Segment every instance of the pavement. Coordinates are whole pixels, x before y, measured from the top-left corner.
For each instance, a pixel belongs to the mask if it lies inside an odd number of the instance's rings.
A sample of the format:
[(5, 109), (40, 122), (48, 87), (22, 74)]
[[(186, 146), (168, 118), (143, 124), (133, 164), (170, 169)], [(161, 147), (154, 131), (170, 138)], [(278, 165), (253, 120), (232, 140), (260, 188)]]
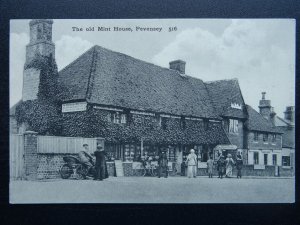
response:
[(124, 203), (291, 203), (295, 202), (295, 177), (245, 177), (241, 179), (231, 178), (222, 178), (224, 179), (201, 177), (194, 178), (180, 177), (158, 178), (156, 177), (110, 177), (104, 181), (84, 180), (64, 180), (60, 179), (54, 180), (30, 181), (10, 181), (10, 203), (15, 204), (22, 203)]

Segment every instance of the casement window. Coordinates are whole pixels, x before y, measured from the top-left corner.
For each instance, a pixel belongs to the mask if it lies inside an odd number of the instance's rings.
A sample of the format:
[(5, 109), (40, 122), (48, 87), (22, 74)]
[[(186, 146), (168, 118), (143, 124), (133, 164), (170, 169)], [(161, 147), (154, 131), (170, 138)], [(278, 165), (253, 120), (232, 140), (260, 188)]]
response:
[(121, 116), (119, 112), (117, 112), (113, 115), (114, 117), (113, 122), (117, 124), (121, 123), (120, 122), (120, 120)]
[(233, 119), (229, 119), (229, 133), (238, 133), (238, 120)]
[(259, 164), (259, 153), (258, 152), (254, 152), (253, 155), (253, 160), (254, 164)]
[(263, 142), (268, 142), (268, 134), (263, 134)]
[(273, 164), (273, 165), (277, 165), (277, 154), (273, 154), (272, 158)]
[[(121, 124), (119, 123), (123, 124), (126, 124), (127, 121), (126, 114), (122, 114), (118, 112), (117, 112), (111, 115), (111, 121), (116, 124)], [(109, 119), (109, 116), (108, 117)]]
[(258, 141), (259, 135), (259, 133), (258, 132), (254, 132), (254, 141)]
[(273, 143), (276, 142), (276, 134), (272, 134), (272, 141)]
[(268, 154), (264, 154), (264, 165), (267, 165), (268, 163)]
[(121, 123), (124, 124), (126, 123), (126, 114), (121, 114)]
[(290, 161), (290, 156), (282, 156), (282, 166), (291, 166)]

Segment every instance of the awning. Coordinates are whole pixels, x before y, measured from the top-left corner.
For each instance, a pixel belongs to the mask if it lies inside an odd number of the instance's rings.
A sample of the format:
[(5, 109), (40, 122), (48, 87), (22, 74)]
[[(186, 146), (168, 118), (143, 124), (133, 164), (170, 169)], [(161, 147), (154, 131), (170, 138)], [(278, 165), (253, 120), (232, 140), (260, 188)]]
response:
[(218, 145), (213, 149), (216, 150), (237, 150), (237, 146), (235, 145)]

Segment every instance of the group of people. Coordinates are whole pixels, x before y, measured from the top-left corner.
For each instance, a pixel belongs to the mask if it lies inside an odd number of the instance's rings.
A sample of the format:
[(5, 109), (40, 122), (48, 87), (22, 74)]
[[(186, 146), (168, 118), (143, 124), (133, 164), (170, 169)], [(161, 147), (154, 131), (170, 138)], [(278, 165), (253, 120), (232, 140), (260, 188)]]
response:
[[(92, 155), (88, 153), (88, 145), (84, 143), (83, 147), (84, 149), (77, 154), (81, 162), (89, 168), (95, 167), (94, 176), (94, 180), (99, 180), (101, 181), (108, 178), (108, 173), (106, 161), (106, 155), (104, 149), (99, 143), (96, 150)], [(224, 175), (228, 178), (232, 177), (233, 166), (236, 166), (237, 172), (237, 178), (241, 178), (242, 176), (241, 172), (243, 164), (242, 158), (239, 151), (236, 157), (236, 162), (232, 159), (232, 155), (228, 154), (226, 160), (222, 153), (217, 160), (216, 165), (217, 163), (218, 178), (222, 179)], [(196, 178), (197, 174), (197, 156), (194, 149), (191, 149), (189, 154), (186, 159), (183, 163), (187, 166), (187, 174), (188, 178)], [(166, 152), (162, 151), (157, 158), (158, 162), (158, 177), (159, 179), (164, 173), (164, 177), (168, 178), (168, 158)], [(207, 162), (207, 170), (209, 178), (212, 178), (215, 165), (214, 160), (210, 157)], [(96, 159), (94, 164), (93, 155), (94, 155)]]
[[(108, 173), (106, 161), (106, 155), (103, 148), (99, 143), (97, 146), (97, 147), (96, 151), (92, 154), (89, 154), (88, 144), (83, 144), (83, 150), (78, 153), (79, 160), (89, 169), (92, 169), (94, 165), (94, 180), (98, 180), (101, 181), (107, 178), (108, 178)], [(92, 155), (96, 156), (95, 157), (95, 161), (94, 163), (93, 156)]]
[[(226, 179), (227, 178), (231, 178), (233, 174), (233, 167), (236, 166), (237, 172), (237, 178), (241, 178), (242, 176), (241, 169), (242, 171), (243, 161), (240, 152), (238, 152), (236, 158), (236, 162), (232, 159), (232, 155), (228, 154), (226, 160), (223, 154), (221, 154), (217, 160), (217, 164), (218, 178), (222, 179), (225, 174)], [(186, 161), (184, 162), (187, 167), (187, 176), (190, 178), (194, 177), (195, 178), (196, 178), (197, 170), (197, 156), (194, 149), (190, 149), (190, 153), (187, 157)], [(210, 157), (207, 161), (207, 171), (209, 178), (212, 178), (215, 165), (215, 164), (214, 160)]]
[[(220, 178), (222, 179), (225, 174), (226, 179), (227, 178), (231, 178), (233, 174), (233, 167), (236, 166), (237, 172), (237, 178), (241, 178), (242, 176), (241, 172), (243, 164), (243, 161), (239, 151), (236, 157), (236, 162), (232, 159), (232, 155), (230, 154), (228, 154), (226, 160), (223, 154), (220, 155), (218, 161), (217, 159), (217, 164), (218, 178)], [(214, 161), (210, 158), (207, 162), (207, 167), (209, 178), (212, 178), (213, 176), (214, 165)]]

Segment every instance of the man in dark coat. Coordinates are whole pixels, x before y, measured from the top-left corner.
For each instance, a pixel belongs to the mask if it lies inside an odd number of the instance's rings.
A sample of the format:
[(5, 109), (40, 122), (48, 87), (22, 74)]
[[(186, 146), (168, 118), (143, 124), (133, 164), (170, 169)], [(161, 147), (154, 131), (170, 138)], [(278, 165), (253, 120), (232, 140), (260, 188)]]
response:
[(164, 151), (159, 155), (158, 164), (159, 168), (158, 169), (158, 178), (160, 178), (162, 174), (163, 172), (165, 176), (163, 177), (167, 178), (168, 176), (168, 161), (166, 153)]
[(221, 178), (222, 179), (224, 174), (225, 174), (226, 161), (225, 160), (223, 155), (222, 153), (218, 161), (217, 162), (218, 178)]
[(106, 166), (105, 155), (104, 150), (100, 144), (99, 146), (98, 144), (97, 149), (94, 153), (95, 157), (96, 157), (95, 170), (95, 176), (94, 180), (102, 180), (108, 177), (107, 175), (108, 175), (106, 171), (107, 170)]
[(237, 176), (237, 178), (241, 178), (242, 177), (241, 172), (243, 164), (243, 162), (242, 158), (240, 154), (240, 152), (238, 152), (236, 159)]

